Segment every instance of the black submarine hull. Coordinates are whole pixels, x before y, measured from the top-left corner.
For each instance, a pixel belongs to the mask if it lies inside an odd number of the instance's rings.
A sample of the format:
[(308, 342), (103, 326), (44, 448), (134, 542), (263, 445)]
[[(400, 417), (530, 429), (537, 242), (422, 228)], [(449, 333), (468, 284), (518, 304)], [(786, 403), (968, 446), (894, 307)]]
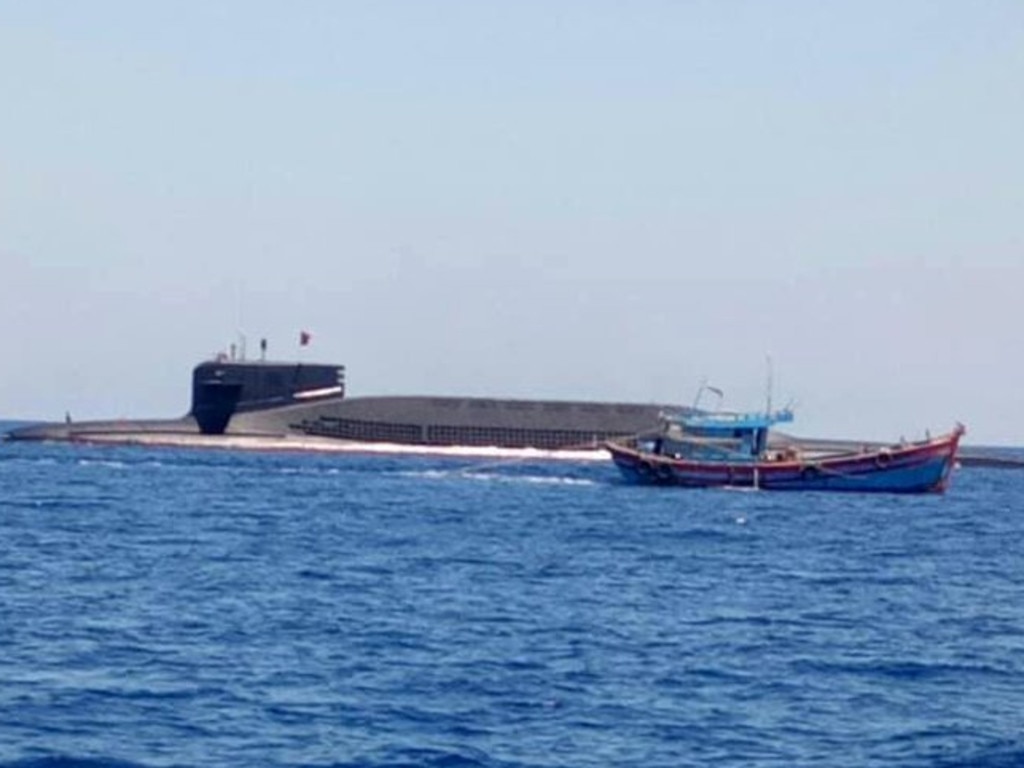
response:
[(532, 448), (548, 450), (596, 449), (604, 441), (657, 429), (662, 412), (684, 410), (680, 406), (586, 401), (539, 400), (465, 397), (399, 396), (346, 397), (344, 367), (338, 365), (215, 360), (197, 364), (192, 375), (192, 405), (187, 415), (179, 419), (98, 421), (33, 425), (10, 432), (8, 439), (122, 442), (157, 439), (162, 435), (179, 438), (191, 436), (303, 437), (359, 443), (384, 443), (418, 447), (471, 447)]

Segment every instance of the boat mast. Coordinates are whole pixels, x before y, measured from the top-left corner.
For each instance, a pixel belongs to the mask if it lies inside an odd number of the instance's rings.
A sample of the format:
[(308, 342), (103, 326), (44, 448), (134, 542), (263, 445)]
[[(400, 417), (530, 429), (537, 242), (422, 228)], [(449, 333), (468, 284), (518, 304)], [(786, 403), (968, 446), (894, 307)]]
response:
[(243, 330), (243, 288), (240, 281), (236, 285), (236, 333), (238, 344), (239, 358), (243, 363), (246, 359), (246, 336)]
[(707, 379), (708, 378), (704, 377), (701, 382), (700, 386), (699, 386), (694, 399), (692, 409), (695, 411), (697, 411), (700, 400), (704, 390), (707, 384)]

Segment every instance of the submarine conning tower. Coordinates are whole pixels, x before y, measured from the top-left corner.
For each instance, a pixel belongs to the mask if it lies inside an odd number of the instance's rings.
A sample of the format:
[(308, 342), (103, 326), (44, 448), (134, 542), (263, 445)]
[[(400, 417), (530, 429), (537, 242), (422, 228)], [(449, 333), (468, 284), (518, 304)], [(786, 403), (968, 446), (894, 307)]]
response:
[(345, 366), (320, 364), (225, 360), (214, 360), (201, 363), (194, 368), (193, 377), (191, 413), (203, 434), (216, 435), (223, 434), (232, 416), (236, 413), (345, 397)]

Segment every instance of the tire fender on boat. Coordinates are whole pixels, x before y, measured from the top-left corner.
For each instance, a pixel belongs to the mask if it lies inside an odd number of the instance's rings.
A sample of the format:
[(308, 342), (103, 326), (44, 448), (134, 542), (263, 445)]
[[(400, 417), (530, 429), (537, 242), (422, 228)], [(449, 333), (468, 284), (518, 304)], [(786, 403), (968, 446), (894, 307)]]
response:
[(889, 466), (892, 458), (891, 453), (887, 450), (881, 450), (875, 458), (875, 465), (880, 468), (885, 468)]

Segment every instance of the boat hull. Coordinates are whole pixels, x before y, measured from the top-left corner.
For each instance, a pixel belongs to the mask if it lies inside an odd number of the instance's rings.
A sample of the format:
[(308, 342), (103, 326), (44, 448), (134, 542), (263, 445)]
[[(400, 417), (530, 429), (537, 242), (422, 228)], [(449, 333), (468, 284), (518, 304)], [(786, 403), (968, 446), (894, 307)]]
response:
[(783, 491), (821, 491), (893, 493), (913, 493), (942, 492), (947, 487), (963, 428), (958, 426), (952, 433), (932, 440), (861, 453), (853, 453), (824, 458), (780, 461), (722, 462), (689, 460), (642, 451), (627, 445), (609, 443), (605, 446), (625, 478), (639, 484), (675, 486), (694, 488), (733, 487)]

